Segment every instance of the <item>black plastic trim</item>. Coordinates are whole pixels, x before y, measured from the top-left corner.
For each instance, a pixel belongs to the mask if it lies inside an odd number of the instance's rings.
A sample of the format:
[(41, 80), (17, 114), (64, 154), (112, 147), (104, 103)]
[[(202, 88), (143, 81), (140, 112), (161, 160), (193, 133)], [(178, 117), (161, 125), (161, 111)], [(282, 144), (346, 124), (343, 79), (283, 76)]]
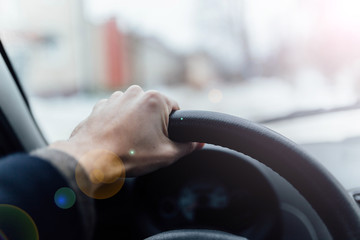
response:
[[(23, 99), (25, 104), (29, 111), (30, 116), (33, 121), (35, 126), (44, 142), (47, 143), (47, 141), (42, 132), (34, 117), (26, 94), (24, 90), (12, 64), (7, 54), (4, 46), (0, 38), (0, 53), (3, 58), (8, 69)], [(19, 137), (14, 133), (15, 135), (13, 136)]]
[(11, 126), (6, 118), (6, 117), (1, 108), (0, 109), (0, 157), (4, 156), (11, 153), (23, 151), (25, 150), (19, 140), (15, 137), (16, 135)]
[(30, 106), (27, 97), (18, 77), (15, 71), (15, 70), (12, 65), (4, 47), (0, 38), (0, 51), (1, 55), (3, 58), (7, 66), (9, 71), (10, 71), (11, 75), (13, 78), (21, 94), (28, 108), (30, 109)]

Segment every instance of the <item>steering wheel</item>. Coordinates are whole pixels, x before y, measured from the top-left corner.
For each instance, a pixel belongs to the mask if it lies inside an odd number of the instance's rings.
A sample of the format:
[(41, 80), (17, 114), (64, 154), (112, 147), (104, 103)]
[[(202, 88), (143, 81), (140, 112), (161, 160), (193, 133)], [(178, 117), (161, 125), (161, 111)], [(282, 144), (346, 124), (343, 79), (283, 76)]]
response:
[[(180, 142), (201, 142), (214, 144), (229, 148), (246, 154), (268, 166), (284, 178), (298, 190), (311, 205), (325, 224), (332, 236), (334, 240), (353, 239), (360, 239), (360, 215), (359, 208), (342, 186), (325, 168), (299, 148), (295, 143), (275, 132), (267, 128), (246, 120), (233, 116), (220, 113), (204, 111), (188, 111), (180, 110), (172, 113), (170, 117), (168, 130), (170, 139)], [(198, 239), (208, 240), (213, 239), (233, 239), (226, 233), (217, 231), (215, 235), (208, 232), (201, 231), (177, 230), (178, 231), (161, 233), (153, 236), (149, 239), (175, 240), (180, 239), (192, 239), (196, 235)]]

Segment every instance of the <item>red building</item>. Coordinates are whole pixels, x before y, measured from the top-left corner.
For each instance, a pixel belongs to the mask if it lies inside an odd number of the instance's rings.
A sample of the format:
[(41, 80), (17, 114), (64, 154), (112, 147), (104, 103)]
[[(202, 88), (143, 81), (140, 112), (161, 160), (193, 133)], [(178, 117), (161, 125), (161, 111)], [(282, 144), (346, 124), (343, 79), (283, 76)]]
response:
[(129, 63), (127, 53), (127, 48), (126, 35), (119, 30), (115, 18), (111, 18), (108, 22), (105, 23), (105, 45), (106, 77), (104, 84), (106, 88), (115, 89), (122, 87), (128, 84), (129, 80)]

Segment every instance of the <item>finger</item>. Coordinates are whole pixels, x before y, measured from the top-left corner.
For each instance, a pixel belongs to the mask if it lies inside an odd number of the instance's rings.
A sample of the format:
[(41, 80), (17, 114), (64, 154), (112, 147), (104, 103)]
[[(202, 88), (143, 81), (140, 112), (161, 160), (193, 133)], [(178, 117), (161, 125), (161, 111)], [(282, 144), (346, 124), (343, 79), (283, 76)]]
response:
[(203, 143), (197, 142), (196, 145), (195, 150), (199, 150), (203, 148), (205, 145), (205, 143)]
[(94, 110), (95, 110), (104, 105), (108, 100), (109, 99), (102, 99), (98, 101), (95, 105), (93, 109)]
[(180, 110), (180, 106), (179, 105), (176, 101), (169, 98), (167, 98), (167, 100), (169, 104), (170, 108), (171, 106), (170, 112), (178, 110)]
[(164, 95), (162, 95), (166, 103), (168, 112), (170, 114), (168, 114), (169, 116), (172, 111), (180, 110), (179, 104), (174, 100)]
[(167, 119), (170, 113), (169, 109), (172, 107), (168, 104), (170, 104), (165, 96), (159, 92), (155, 90), (149, 90), (144, 93), (142, 101), (143, 101), (144, 106), (146, 106), (148, 110), (159, 113), (161, 117), (162, 116), (166, 118), (163, 119)]
[(194, 142), (182, 143), (175, 143), (174, 141), (174, 146), (176, 149), (176, 155), (177, 159), (179, 159), (184, 156), (191, 153), (192, 152), (198, 147), (198, 143)]
[(126, 90), (124, 94), (130, 96), (137, 96), (145, 92), (143, 90), (140, 86), (136, 85), (133, 85), (131, 86)]
[(109, 100), (113, 100), (118, 98), (122, 96), (124, 93), (121, 91), (116, 91), (110, 96)]

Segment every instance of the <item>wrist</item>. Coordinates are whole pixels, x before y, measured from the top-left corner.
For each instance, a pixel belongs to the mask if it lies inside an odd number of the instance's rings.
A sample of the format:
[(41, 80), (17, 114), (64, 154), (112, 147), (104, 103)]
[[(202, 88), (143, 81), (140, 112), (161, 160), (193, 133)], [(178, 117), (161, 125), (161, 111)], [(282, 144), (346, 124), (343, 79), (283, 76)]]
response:
[(75, 171), (75, 179), (80, 190), (86, 195), (92, 198), (101, 199), (109, 198), (118, 192), (122, 187), (125, 180), (125, 165), (118, 155), (110, 151), (102, 149), (92, 149), (88, 146), (84, 147), (79, 146), (72, 141), (57, 141), (48, 146), (53, 149), (59, 150), (68, 154), (75, 158), (78, 162)]
[(100, 149), (96, 149), (88, 152), (80, 158), (78, 166), (76, 167), (75, 174), (76, 181), (79, 187), (84, 193), (90, 197), (98, 199), (103, 199), (111, 197), (119, 191), (123, 185), (125, 180), (125, 167), (122, 161), (116, 154), (106, 150)]
[(49, 148), (55, 149), (64, 152), (73, 157), (78, 161), (80, 160), (83, 154), (85, 154), (86, 150), (83, 150), (81, 146), (75, 145), (69, 142), (70, 140), (66, 141), (58, 141), (53, 143), (49, 145)]

